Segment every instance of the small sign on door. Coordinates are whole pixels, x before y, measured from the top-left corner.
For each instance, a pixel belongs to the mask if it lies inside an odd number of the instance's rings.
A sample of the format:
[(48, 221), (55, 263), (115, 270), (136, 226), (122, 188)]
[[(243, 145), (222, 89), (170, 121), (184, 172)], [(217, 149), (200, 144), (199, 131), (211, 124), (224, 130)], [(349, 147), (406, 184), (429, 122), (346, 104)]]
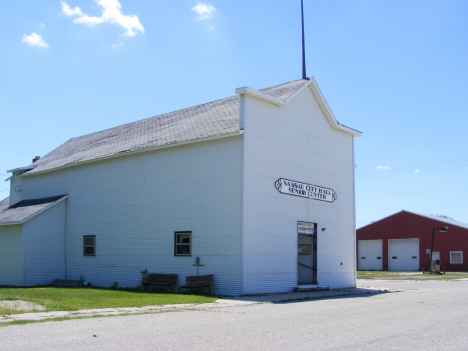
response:
[(301, 255), (311, 255), (311, 244), (299, 244), (298, 247), (298, 254)]
[(315, 223), (299, 221), (297, 223), (297, 230), (298, 234), (307, 235), (314, 235), (315, 233)]

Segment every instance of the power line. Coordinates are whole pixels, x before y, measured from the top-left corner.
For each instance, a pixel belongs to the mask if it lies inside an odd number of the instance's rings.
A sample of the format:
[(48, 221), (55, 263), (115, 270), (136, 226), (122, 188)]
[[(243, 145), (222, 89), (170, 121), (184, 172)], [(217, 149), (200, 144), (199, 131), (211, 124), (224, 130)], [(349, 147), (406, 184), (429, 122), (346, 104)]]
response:
[(365, 180), (379, 178), (384, 178), (394, 176), (408, 175), (411, 174), (427, 173), (435, 171), (450, 169), (456, 168), (467, 167), (468, 165), (464, 165), (449, 167), (434, 169), (420, 171), (419, 169), (415, 171), (409, 171), (401, 173), (395, 173), (387, 174), (388, 172), (383, 173), (385, 174), (380, 175), (357, 178), (355, 179), (358, 180)]
[(468, 158), (461, 158), (463, 159), (450, 160), (431, 163), (415, 165), (411, 166), (400, 167), (388, 170), (378, 171), (373, 171), (360, 173), (356, 174), (356, 180), (360, 180), (377, 178), (381, 178), (415, 173), (424, 172), (424, 173), (429, 172), (448, 169), (464, 167), (468, 166), (468, 163), (459, 165), (461, 164), (455, 165), (458, 163), (464, 162), (468, 162)]
[[(411, 169), (421, 167), (435, 165), (443, 164), (444, 163), (461, 162), (468, 161), (468, 157), (463, 158), (450, 160), (448, 160), (435, 162), (422, 164), (417, 165), (413, 165), (401, 167), (399, 167), (391, 169), (392, 171), (397, 170)], [(373, 174), (381, 172), (382, 171), (375, 170), (371, 171), (358, 173), (356, 174), (357, 176), (364, 175)]]

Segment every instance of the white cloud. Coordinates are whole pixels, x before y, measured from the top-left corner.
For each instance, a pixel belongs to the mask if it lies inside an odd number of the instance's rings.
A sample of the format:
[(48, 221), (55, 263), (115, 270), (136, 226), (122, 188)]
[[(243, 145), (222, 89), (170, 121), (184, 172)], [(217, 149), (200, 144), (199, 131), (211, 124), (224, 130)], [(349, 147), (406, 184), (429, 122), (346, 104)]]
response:
[(382, 166), (377, 166), (376, 168), (379, 172), (382, 171), (390, 170), (391, 169), (390, 167)]
[(136, 15), (123, 15), (121, 12), (121, 4), (116, 0), (94, 0), (102, 8), (102, 15), (99, 17), (83, 14), (80, 8), (76, 7), (72, 10), (65, 2), (62, 2), (62, 13), (68, 16), (80, 16), (72, 21), (73, 22), (90, 26), (97, 25), (103, 23), (118, 24), (127, 30), (123, 35), (126, 37), (132, 37), (136, 35), (138, 31), (144, 34), (144, 28)]
[(412, 173), (419, 173), (420, 172), (418, 168), (417, 170), (416, 170)]
[(97, 17), (93, 16), (93, 17), (86, 15), (82, 15), (82, 16), (74, 20), (73, 21), (73, 22), (90, 26), (94, 26), (94, 25), (103, 23), (104, 21), (103, 17)]
[(118, 49), (122, 47), (123, 47), (123, 43), (121, 41), (119, 44), (115, 44), (110, 47), (113, 49)]
[(31, 46), (47, 48), (49, 46), (48, 45), (43, 39), (41, 36), (34, 32), (32, 34), (28, 36), (26, 35), (23, 36), (22, 41), (22, 42), (27, 44)]
[(69, 5), (64, 2), (62, 2), (62, 13), (66, 15), (67, 16), (81, 16), (83, 15), (81, 10), (78, 6), (73, 9), (70, 8)]
[(213, 14), (217, 11), (216, 10), (213, 6), (208, 5), (204, 3), (198, 3), (197, 6), (193, 7), (191, 10), (196, 12), (199, 16), (195, 19), (198, 20), (204, 20), (212, 18)]

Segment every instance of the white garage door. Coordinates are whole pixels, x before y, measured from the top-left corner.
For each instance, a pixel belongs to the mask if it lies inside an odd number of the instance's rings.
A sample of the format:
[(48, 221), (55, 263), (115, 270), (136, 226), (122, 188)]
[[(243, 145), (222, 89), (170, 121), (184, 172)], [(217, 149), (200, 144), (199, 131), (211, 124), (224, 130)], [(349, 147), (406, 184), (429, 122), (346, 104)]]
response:
[(382, 240), (358, 240), (358, 269), (363, 271), (372, 270), (378, 271), (383, 269), (382, 258)]
[(415, 238), (416, 239), (398, 239), (388, 240), (388, 249), (389, 271), (415, 271), (419, 270), (419, 239)]

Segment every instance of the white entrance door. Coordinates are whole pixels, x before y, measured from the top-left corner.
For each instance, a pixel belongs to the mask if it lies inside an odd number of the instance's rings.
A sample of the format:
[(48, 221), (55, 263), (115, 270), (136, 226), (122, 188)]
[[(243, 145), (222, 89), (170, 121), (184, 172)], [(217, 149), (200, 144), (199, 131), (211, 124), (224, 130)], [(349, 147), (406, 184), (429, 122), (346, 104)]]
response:
[(416, 239), (396, 239), (388, 240), (388, 253), (389, 271), (415, 271), (419, 270), (420, 263), (419, 256), (419, 239), (415, 238)]
[(358, 240), (358, 270), (365, 271), (373, 270), (378, 271), (383, 270), (382, 255), (382, 246), (383, 240)]
[(315, 270), (314, 261), (314, 236), (300, 235), (298, 237), (298, 284), (314, 284), (314, 268)]

